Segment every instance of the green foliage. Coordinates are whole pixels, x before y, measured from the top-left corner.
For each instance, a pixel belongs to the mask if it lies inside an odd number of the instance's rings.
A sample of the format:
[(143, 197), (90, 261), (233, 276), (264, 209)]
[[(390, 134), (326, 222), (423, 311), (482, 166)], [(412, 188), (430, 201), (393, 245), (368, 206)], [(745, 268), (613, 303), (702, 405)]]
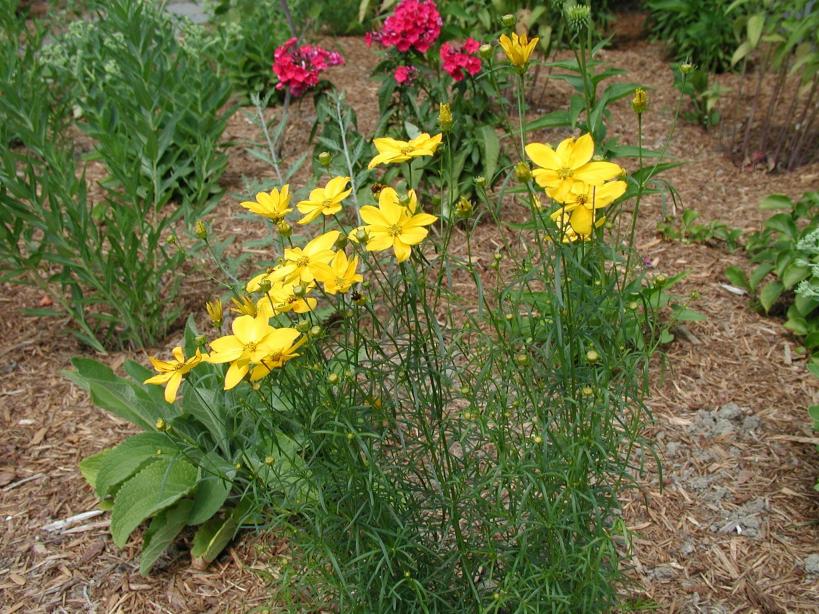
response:
[(646, 0), (645, 5), (650, 14), (650, 30), (653, 37), (667, 43), (674, 60), (681, 62), (686, 61), (692, 63), (705, 72), (721, 72), (730, 68), (732, 54), (738, 43), (739, 37), (738, 27), (735, 21), (737, 13), (728, 14), (726, 10), (728, 6), (724, 0)]
[[(142, 428), (145, 432), (131, 436), (115, 447), (88, 457), (80, 465), (84, 477), (95, 490), (102, 508), (112, 510), (111, 531), (115, 543), (122, 548), (135, 528), (150, 519), (150, 524), (144, 535), (140, 572), (146, 574), (165, 550), (173, 543), (186, 526), (199, 526), (193, 538), (192, 555), (199, 566), (213, 561), (246, 522), (257, 514), (260, 490), (269, 502), (276, 492), (295, 509), (308, 493), (303, 486), (306, 470), (300, 455), (301, 445), (248, 408), (248, 395), (224, 392), (215, 367), (206, 368), (190, 376), (191, 385), (201, 387), (196, 391), (187, 389), (177, 405), (166, 404), (161, 388), (141, 383), (151, 373), (138, 364), (129, 362), (124, 367), (130, 377), (122, 378), (104, 365), (92, 360), (78, 358), (73, 360), (74, 370), (65, 374), (75, 383), (89, 392), (98, 406)], [(186, 354), (191, 355), (195, 349), (197, 334), (190, 320), (185, 335)]]
[(819, 348), (819, 289), (817, 270), (819, 263), (819, 192), (807, 192), (797, 203), (782, 195), (771, 195), (763, 200), (760, 207), (769, 210), (782, 210), (767, 219), (762, 230), (749, 236), (746, 248), (756, 266), (749, 274), (737, 267), (731, 267), (725, 271), (728, 279), (754, 296), (765, 313), (784, 312), (786, 317), (785, 327), (802, 340), (808, 350), (813, 351)]
[(680, 241), (684, 243), (704, 243), (709, 245), (720, 244), (724, 245), (730, 252), (741, 246), (742, 230), (738, 228), (733, 228), (718, 220), (713, 220), (704, 224), (696, 221), (701, 217), (698, 212), (692, 209), (685, 209), (677, 221), (671, 217), (658, 224), (657, 229), (665, 238)]
[(216, 6), (214, 13), (215, 31), (209, 37), (204, 51), (214, 57), (217, 67), (229, 80), (234, 91), (241, 93), (247, 100), (252, 93), (265, 94), (276, 84), (276, 77), (272, 67), (275, 49), (286, 41), (291, 35), (285, 17), (282, 13), (278, 2), (270, 0), (239, 4), (231, 9), (226, 2)]
[(93, 157), (105, 163), (109, 173), (102, 185), (150, 203), (157, 210), (173, 199), (198, 207), (215, 201), (221, 192), (219, 180), (228, 162), (219, 141), (233, 109), (224, 109), (230, 93), (229, 86), (204, 59), (191, 53), (177, 41), (174, 22), (166, 12), (152, 3), (116, 0), (100, 5), (96, 22), (76, 21), (44, 56), (53, 81), (68, 89), (82, 119), (80, 126), (95, 142)]
[(684, 111), (682, 115), (687, 121), (697, 124), (706, 129), (717, 125), (720, 119), (720, 115), (717, 104), (726, 91), (718, 84), (709, 85), (709, 77), (707, 72), (695, 68), (686, 73), (681, 70), (680, 65), (675, 65), (674, 70), (674, 86), (681, 94), (688, 97), (690, 105), (690, 109)]

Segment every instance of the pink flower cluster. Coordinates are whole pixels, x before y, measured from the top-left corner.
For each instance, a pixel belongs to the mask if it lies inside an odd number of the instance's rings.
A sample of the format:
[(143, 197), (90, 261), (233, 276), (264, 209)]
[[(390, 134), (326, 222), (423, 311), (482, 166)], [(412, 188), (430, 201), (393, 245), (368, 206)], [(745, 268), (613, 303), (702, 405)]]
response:
[(442, 25), (442, 20), (436, 4), (433, 0), (403, 0), (397, 6), (393, 14), (388, 17), (379, 32), (366, 33), (365, 42), (369, 47), (374, 40), (384, 47), (395, 47), (400, 53), (405, 53), (413, 48), (421, 53), (425, 53), (439, 37)]
[(274, 59), (273, 70), (278, 78), (277, 89), (289, 88), (292, 96), (299, 97), (307, 90), (317, 85), (320, 73), (330, 67), (343, 64), (344, 60), (341, 55), (336, 52), (331, 52), (318, 46), (308, 45), (296, 46), (297, 40), (294, 36), (277, 48), (274, 53)]
[(407, 85), (411, 84), (415, 77), (417, 72), (417, 68), (413, 66), (402, 66), (397, 67), (394, 72), (394, 80), (400, 85)]
[(457, 46), (447, 42), (442, 45), (440, 49), (440, 56), (443, 69), (456, 81), (460, 81), (464, 79), (467, 72), (471, 77), (480, 72), (482, 64), (480, 59), (476, 54), (480, 47), (480, 43), (472, 38), (468, 38), (463, 45)]

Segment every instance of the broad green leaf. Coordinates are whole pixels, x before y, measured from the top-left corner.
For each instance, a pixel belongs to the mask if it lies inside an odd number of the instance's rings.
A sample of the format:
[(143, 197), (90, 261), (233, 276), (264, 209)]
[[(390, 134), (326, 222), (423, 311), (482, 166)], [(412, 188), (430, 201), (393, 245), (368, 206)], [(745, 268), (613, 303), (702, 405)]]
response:
[(673, 318), (679, 321), (703, 321), (708, 318), (701, 312), (680, 306), (673, 308), (672, 315)]
[(764, 198), (760, 203), (759, 207), (761, 210), (784, 209), (791, 209), (793, 204), (790, 198), (782, 194), (773, 194)]
[(760, 292), (759, 297), (760, 302), (767, 314), (771, 308), (781, 295), (784, 289), (783, 284), (779, 281), (772, 281), (765, 285)]
[(724, 273), (726, 277), (733, 285), (746, 290), (750, 290), (748, 279), (744, 270), (736, 266), (728, 266)]
[(764, 263), (755, 268), (751, 273), (749, 280), (749, 288), (751, 291), (755, 291), (759, 284), (767, 275), (773, 271), (774, 267), (773, 263)]
[(571, 125), (571, 119), (568, 111), (562, 110), (556, 110), (531, 121), (525, 127), (525, 131), (528, 132), (545, 128), (551, 128)]
[(747, 30), (748, 40), (752, 48), (756, 48), (759, 42), (765, 22), (765, 15), (762, 13), (758, 13), (749, 17), (747, 24)]
[(111, 531), (114, 542), (118, 547), (124, 547), (132, 531), (150, 516), (170, 506), (193, 490), (196, 485), (198, 472), (196, 468), (186, 461), (179, 459), (168, 459), (162, 458), (155, 462), (151, 463), (122, 485), (115, 496), (111, 519)]
[(796, 284), (805, 279), (810, 275), (810, 269), (805, 266), (801, 266), (795, 263), (793, 263), (786, 267), (783, 272), (781, 279), (785, 289), (792, 289)]
[(193, 499), (194, 505), (188, 523), (192, 525), (198, 525), (210, 519), (225, 503), (232, 487), (232, 479), (235, 475), (235, 469), (231, 464), (214, 453), (210, 453), (202, 458), (200, 479), (197, 484)]
[(97, 495), (102, 499), (106, 498), (110, 493), (110, 489), (130, 477), (148, 462), (156, 460), (163, 455), (175, 456), (179, 454), (180, 450), (168, 436), (163, 433), (155, 432), (147, 432), (130, 436), (110, 451), (101, 466), (97, 477), (96, 488)]
[(195, 567), (200, 569), (205, 567), (217, 557), (238, 532), (242, 522), (251, 509), (251, 503), (249, 498), (245, 498), (231, 511), (223, 517), (215, 517), (201, 526), (194, 536), (191, 548), (191, 556)]
[(668, 344), (674, 340), (674, 336), (669, 330), (665, 329), (659, 334), (659, 342), (662, 344)]
[(140, 563), (140, 571), (141, 575), (147, 575), (155, 562), (167, 548), (171, 545), (182, 530), (186, 525), (194, 502), (189, 499), (183, 499), (173, 506), (162, 511), (154, 517), (145, 533)]
[(491, 126), (482, 126), (480, 129), (483, 151), (483, 172), (487, 182), (491, 182), (494, 176), (497, 166), (500, 154), (500, 142), (495, 129)]
[(731, 59), (731, 66), (734, 66), (751, 52), (752, 47), (748, 41), (744, 41), (735, 51)]
[(79, 468), (84, 478), (92, 488), (96, 489), (97, 477), (101, 468), (105, 462), (107, 456), (113, 449), (109, 448), (85, 458), (79, 463)]
[(804, 318), (800, 317), (789, 317), (789, 319), (784, 323), (784, 327), (792, 332), (798, 336), (803, 336), (807, 335), (808, 331), (808, 323)]

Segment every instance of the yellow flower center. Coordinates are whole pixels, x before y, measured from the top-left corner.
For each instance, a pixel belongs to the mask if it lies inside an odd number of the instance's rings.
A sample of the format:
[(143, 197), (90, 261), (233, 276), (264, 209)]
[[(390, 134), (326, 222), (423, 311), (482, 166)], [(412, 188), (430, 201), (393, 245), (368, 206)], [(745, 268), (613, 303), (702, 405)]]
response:
[(331, 207), (334, 203), (333, 203), (332, 199), (326, 199), (322, 201), (322, 208), (327, 208)]
[(300, 268), (304, 268), (308, 266), (310, 262), (310, 261), (309, 257), (305, 256), (300, 257), (296, 262), (296, 266)]
[(410, 145), (403, 145), (400, 150), (403, 155), (407, 155), (411, 154), (414, 150), (414, 146)]
[(394, 224), (388, 228), (388, 233), (391, 237), (396, 238), (402, 233), (402, 228), (399, 224)]
[(577, 196), (576, 201), (579, 204), (584, 205), (588, 202), (588, 198), (586, 194), (581, 194)]
[(254, 341), (250, 343), (246, 344), (244, 348), (246, 352), (251, 353), (255, 352), (257, 349), (257, 345)]
[(557, 173), (560, 179), (564, 180), (569, 178), (572, 176), (573, 172), (571, 168), (567, 167), (563, 167), (559, 169), (558, 168)]

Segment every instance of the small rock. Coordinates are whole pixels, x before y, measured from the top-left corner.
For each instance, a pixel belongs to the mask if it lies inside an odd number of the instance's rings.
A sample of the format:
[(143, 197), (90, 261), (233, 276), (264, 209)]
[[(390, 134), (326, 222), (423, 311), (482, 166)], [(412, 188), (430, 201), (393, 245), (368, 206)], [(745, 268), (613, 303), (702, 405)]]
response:
[(759, 537), (762, 531), (762, 513), (768, 509), (767, 502), (762, 498), (756, 498), (746, 503), (735, 510), (724, 515), (722, 520), (711, 525), (710, 529), (714, 532), (727, 533), (731, 533), (748, 537), (753, 538)]
[(815, 554), (808, 555), (804, 561), (804, 566), (805, 570), (808, 575), (815, 576), (819, 575), (819, 553), (813, 553)]
[(742, 409), (734, 403), (728, 403), (720, 408), (717, 412), (718, 417), (724, 419), (729, 420), (733, 420), (739, 418), (743, 413)]
[(755, 430), (759, 428), (761, 423), (759, 417), (752, 415), (745, 417), (742, 423), (742, 430), (747, 431), (751, 431)]
[(676, 576), (679, 570), (670, 565), (660, 565), (650, 570), (648, 575), (652, 580), (659, 581), (665, 581), (670, 580)]

